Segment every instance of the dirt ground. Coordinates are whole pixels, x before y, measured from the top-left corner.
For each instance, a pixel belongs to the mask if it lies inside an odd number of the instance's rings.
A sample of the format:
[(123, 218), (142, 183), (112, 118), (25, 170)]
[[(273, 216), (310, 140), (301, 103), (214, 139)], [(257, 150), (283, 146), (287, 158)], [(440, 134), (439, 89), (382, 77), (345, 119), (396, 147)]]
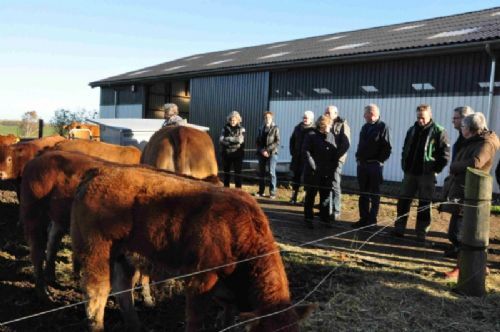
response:
[[(312, 315), (302, 323), (301, 330), (308, 331), (500, 331), (500, 216), (492, 216), (488, 259), (491, 273), (487, 278), (487, 296), (480, 298), (460, 296), (451, 291), (456, 285), (456, 280), (445, 280), (441, 274), (455, 265), (454, 259), (443, 258), (442, 252), (446, 245), (446, 233), (449, 216), (433, 211), (432, 229), (426, 245), (416, 242), (412, 230), (405, 239), (394, 239), (389, 235), (396, 213), (395, 199), (383, 198), (378, 227), (356, 231), (349, 226), (358, 218), (356, 195), (343, 195), (343, 213), (332, 229), (317, 222), (313, 231), (305, 228), (302, 222), (302, 207), (288, 204), (289, 190), (280, 187), (276, 201), (263, 197), (259, 202), (269, 217), (276, 239), (280, 245), (288, 274), (293, 302), (317, 303), (318, 307)], [(40, 302), (34, 294), (33, 271), (28, 255), (29, 251), (17, 222), (18, 205), (13, 191), (5, 190), (0, 193), (0, 324), (23, 317), (64, 307), (63, 309), (0, 326), (0, 331), (81, 331), (86, 329), (84, 306), (79, 303), (83, 297), (71, 275), (71, 255), (69, 239), (65, 238), (57, 263), (57, 286), (49, 288), (55, 300), (50, 304)], [(138, 299), (137, 308), (145, 331), (184, 331), (184, 302), (181, 283), (170, 282), (156, 288), (156, 307), (147, 309)], [(121, 318), (114, 300), (110, 297), (106, 311), (107, 331), (122, 331)], [(217, 307), (210, 308), (205, 331), (215, 331), (209, 327), (217, 312)], [(414, 228), (414, 212), (410, 217), (409, 230)], [(245, 186), (244, 191), (255, 192), (255, 186)], [(242, 331), (240, 327), (232, 331)]]

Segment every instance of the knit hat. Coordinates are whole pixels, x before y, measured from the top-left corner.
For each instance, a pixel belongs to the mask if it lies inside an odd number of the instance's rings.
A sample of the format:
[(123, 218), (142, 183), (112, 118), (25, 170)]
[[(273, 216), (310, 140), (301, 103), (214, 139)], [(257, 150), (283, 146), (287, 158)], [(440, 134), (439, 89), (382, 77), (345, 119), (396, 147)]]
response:
[(314, 113), (311, 111), (309, 110), (304, 112), (304, 116), (311, 120), (311, 121), (314, 120)]

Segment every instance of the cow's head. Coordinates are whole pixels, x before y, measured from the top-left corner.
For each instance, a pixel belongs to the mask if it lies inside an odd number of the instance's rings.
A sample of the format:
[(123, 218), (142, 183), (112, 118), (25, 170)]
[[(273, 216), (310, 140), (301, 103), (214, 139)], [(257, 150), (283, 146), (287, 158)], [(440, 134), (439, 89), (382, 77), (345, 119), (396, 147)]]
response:
[(299, 332), (299, 322), (307, 318), (318, 305), (312, 304), (305, 304), (303, 305), (298, 305), (290, 309), (284, 308), (275, 308), (269, 312), (267, 310), (244, 313), (240, 313), (239, 317), (241, 322), (248, 321), (245, 329), (249, 332), (275, 331), (294, 332)]
[(31, 159), (33, 152), (31, 148), (26, 144), (16, 144), (8, 146), (0, 146), (0, 180), (8, 180), (17, 178), (21, 175), (25, 165), (27, 161)]

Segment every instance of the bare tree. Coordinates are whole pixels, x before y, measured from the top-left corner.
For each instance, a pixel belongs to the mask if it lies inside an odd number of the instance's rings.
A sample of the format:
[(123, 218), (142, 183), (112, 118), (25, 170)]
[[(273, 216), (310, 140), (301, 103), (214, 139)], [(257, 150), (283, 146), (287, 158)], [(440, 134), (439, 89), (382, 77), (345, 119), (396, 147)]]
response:
[(55, 111), (53, 116), (50, 121), (51, 125), (55, 127), (58, 133), (63, 136), (67, 134), (67, 133), (64, 127), (72, 123), (73, 121), (80, 122), (84, 121), (85, 118), (95, 118), (96, 111), (93, 113), (83, 108), (75, 111), (72, 111), (64, 109), (60, 109)]
[(22, 135), (25, 137), (35, 137), (37, 136), (38, 128), (38, 115), (36, 111), (28, 111), (23, 114), (21, 123), (21, 127)]

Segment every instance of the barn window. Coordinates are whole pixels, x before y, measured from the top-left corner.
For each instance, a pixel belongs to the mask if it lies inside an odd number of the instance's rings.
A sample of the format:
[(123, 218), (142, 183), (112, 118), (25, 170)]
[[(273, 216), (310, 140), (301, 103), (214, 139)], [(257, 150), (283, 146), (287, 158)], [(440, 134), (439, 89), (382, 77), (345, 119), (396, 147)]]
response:
[(320, 95), (327, 94), (332, 94), (332, 91), (327, 88), (313, 88), (313, 91), (317, 93), (318, 94), (322, 94)]
[[(489, 88), (490, 84), (489, 82), (478, 82), (479, 86), (482, 88)], [(494, 82), (494, 87), (500, 87), (500, 82)]]
[(412, 85), (413, 89), (418, 90), (416, 91), (431, 90), (435, 90), (431, 83), (413, 83)]
[(361, 87), (364, 91), (369, 93), (378, 92), (378, 90), (375, 86), (371, 85), (367, 85), (369, 86), (361, 86)]

